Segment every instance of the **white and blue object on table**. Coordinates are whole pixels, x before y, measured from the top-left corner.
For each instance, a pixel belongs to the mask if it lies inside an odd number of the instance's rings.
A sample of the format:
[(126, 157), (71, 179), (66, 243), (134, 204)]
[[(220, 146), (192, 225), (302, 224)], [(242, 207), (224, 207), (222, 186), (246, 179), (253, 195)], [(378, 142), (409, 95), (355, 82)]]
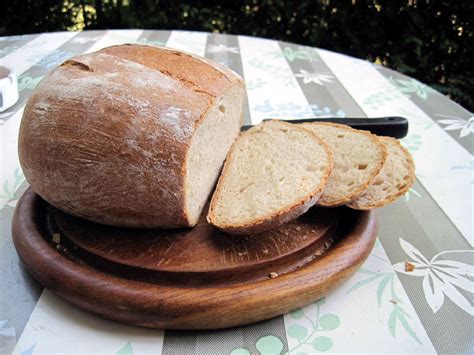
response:
[(12, 106), (18, 101), (19, 97), (17, 77), (13, 70), (6, 67), (0, 66), (0, 113), (6, 110)]

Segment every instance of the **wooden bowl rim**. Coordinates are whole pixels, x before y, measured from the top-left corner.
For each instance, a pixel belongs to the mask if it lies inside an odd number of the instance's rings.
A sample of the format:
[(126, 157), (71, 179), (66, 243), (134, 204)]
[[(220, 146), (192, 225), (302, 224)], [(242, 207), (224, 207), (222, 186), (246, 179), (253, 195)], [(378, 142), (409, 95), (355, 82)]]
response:
[[(40, 228), (38, 210), (41, 199), (29, 188), (19, 200), (14, 213), (12, 227), (13, 242), (20, 257), (29, 271), (42, 285), (78, 307), (113, 320), (149, 327), (173, 329), (216, 329), (247, 324), (266, 319), (300, 308), (326, 295), (356, 271), (368, 256), (376, 239), (377, 223), (374, 211), (360, 211), (354, 228), (321, 257), (292, 272), (252, 284), (202, 287), (172, 286), (147, 283), (121, 278), (98, 271), (87, 265), (76, 263), (66, 258), (42, 237)], [(235, 305), (244, 308), (247, 315), (235, 317), (231, 313)], [(269, 304), (277, 299), (279, 304)]]

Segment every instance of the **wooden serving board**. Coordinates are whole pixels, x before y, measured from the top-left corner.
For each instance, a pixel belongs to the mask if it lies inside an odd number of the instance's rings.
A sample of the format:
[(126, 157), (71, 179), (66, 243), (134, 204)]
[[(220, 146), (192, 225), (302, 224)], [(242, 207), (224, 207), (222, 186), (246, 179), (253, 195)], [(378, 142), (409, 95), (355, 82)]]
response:
[(29, 188), (18, 202), (13, 220), (13, 240), (18, 253), (31, 274), (43, 285), (76, 306), (109, 319), (142, 326), (171, 329), (215, 329), (248, 324), (280, 315), (304, 306), (326, 295), (357, 270), (370, 253), (376, 237), (376, 220), (373, 212), (356, 211), (344, 207), (332, 209), (314, 208), (298, 219), (274, 230), (257, 235), (243, 236), (229, 236), (215, 229), (206, 222), (204, 216), (195, 228), (168, 230), (145, 230), (117, 228), (95, 224), (66, 214), (51, 207)]

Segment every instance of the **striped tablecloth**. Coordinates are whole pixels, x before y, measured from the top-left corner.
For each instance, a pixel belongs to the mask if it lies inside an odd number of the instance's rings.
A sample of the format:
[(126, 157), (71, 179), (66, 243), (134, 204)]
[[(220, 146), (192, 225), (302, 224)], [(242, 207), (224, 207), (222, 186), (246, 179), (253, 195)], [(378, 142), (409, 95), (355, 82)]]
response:
[[(470, 353), (474, 352), (473, 329), (473, 200), (474, 174), (473, 148), (474, 115), (422, 83), (380, 66), (325, 50), (258, 38), (179, 31), (124, 30), (114, 31), (65, 32), (0, 38), (0, 65), (14, 68), (19, 78), (20, 99), (16, 105), (0, 115), (0, 353), (98, 353), (137, 354), (141, 353), (190, 354), (262, 354), (332, 352), (413, 352)], [(247, 84), (248, 105), (245, 110), (245, 123), (259, 123), (264, 117), (288, 118), (341, 116), (372, 117), (399, 115), (409, 118), (411, 132), (402, 142), (414, 156), (417, 170), (417, 181), (411, 190), (396, 203), (379, 211), (380, 230), (376, 246), (361, 269), (331, 295), (303, 309), (255, 325), (219, 331), (180, 332), (143, 329), (107, 321), (81, 311), (62, 301), (36, 283), (25, 271), (13, 247), (11, 236), (11, 220), (16, 202), (27, 186), (18, 162), (17, 145), (18, 130), (25, 102), (34, 88), (47, 72), (69, 57), (119, 43), (142, 43), (172, 47), (210, 58), (229, 67), (244, 77)], [(406, 274), (404, 267), (405, 260), (415, 265), (415, 271)]]

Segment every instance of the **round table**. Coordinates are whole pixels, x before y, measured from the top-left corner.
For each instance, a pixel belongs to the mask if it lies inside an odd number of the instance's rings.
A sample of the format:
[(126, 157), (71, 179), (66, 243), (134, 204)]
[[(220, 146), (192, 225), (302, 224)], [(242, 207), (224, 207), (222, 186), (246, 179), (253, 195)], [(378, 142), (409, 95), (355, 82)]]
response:
[[(312, 353), (317, 352), (470, 352), (473, 348), (473, 198), (473, 145), (474, 115), (424, 84), (398, 73), (362, 60), (320, 49), (260, 38), (180, 31), (116, 30), (109, 31), (63, 32), (0, 38), (0, 65), (13, 68), (18, 76), (20, 99), (15, 105), (0, 114), (0, 332), (0, 353), (12, 351), (27, 354), (46, 352), (108, 353), (127, 354), (146, 352), (173, 354), (203, 353), (246, 354)], [(229, 67), (246, 78), (248, 103), (245, 108), (245, 124), (255, 124), (268, 117), (288, 119), (310, 117), (365, 117), (402, 116), (409, 119), (410, 132), (402, 142), (414, 156), (417, 169), (417, 181), (407, 194), (395, 203), (379, 211), (380, 227), (378, 240), (369, 258), (358, 272), (328, 297), (295, 312), (253, 325), (225, 330), (190, 332), (150, 330), (124, 325), (101, 319), (76, 309), (40, 287), (25, 271), (13, 247), (10, 228), (15, 203), (27, 187), (18, 161), (17, 136), (23, 108), (33, 89), (49, 70), (72, 56), (123, 43), (139, 43), (172, 47), (210, 58)], [(416, 268), (407, 272), (407, 261)]]

